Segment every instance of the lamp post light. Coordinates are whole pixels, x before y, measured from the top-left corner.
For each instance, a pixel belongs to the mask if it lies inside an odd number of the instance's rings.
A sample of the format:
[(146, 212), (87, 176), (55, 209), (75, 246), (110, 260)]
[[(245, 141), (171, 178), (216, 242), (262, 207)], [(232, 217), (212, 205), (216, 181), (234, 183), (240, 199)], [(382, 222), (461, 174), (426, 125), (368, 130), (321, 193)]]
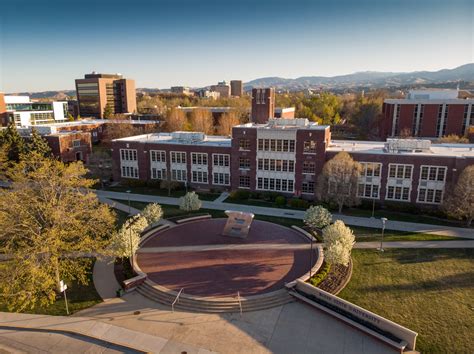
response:
[(311, 278), (312, 274), (312, 270), (313, 254), (313, 236), (311, 233), (310, 244), (310, 256), (309, 273), (309, 278)]
[(382, 231), (380, 247), (378, 250), (382, 252), (384, 252), (383, 245), (384, 232), (386, 223), (388, 220), (387, 218), (383, 217), (382, 219), (381, 217), (382, 225)]
[(127, 190), (126, 192), (128, 195), (128, 205), (129, 209), (128, 213), (130, 216), (131, 212), (130, 197), (131, 190)]
[(374, 218), (375, 210), (375, 198), (373, 198), (372, 209), (372, 213), (371, 218)]

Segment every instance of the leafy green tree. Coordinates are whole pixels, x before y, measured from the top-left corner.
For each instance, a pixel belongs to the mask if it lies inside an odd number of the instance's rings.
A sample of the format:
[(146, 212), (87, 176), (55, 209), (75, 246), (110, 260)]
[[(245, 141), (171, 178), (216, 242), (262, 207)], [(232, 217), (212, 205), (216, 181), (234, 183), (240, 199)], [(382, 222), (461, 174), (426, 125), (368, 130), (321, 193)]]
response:
[(163, 215), (163, 211), (160, 205), (156, 203), (151, 203), (146, 206), (143, 210), (141, 214), (147, 221), (149, 225), (152, 225), (160, 221)]
[(77, 258), (86, 255), (107, 254), (107, 249), (115, 222), (115, 215), (107, 205), (99, 203), (96, 195), (89, 190), (95, 181), (84, 178), (87, 171), (81, 163), (66, 164), (51, 158), (46, 158), (35, 152), (23, 156), (22, 160), (8, 169), (8, 176), (11, 181), (11, 188), (0, 190), (0, 253), (11, 256), (10, 260), (3, 263), (0, 275), (0, 294), (10, 310), (20, 311), (24, 309), (50, 305), (55, 301), (60, 279), (76, 280), (85, 285), (88, 281), (87, 273), (88, 265)]
[(179, 208), (184, 211), (192, 211), (199, 210), (201, 207), (202, 203), (199, 199), (199, 195), (198, 195), (194, 191), (186, 193), (186, 195), (180, 198), (180, 203)]
[(44, 157), (50, 157), (52, 153), (51, 149), (45, 139), (41, 137), (37, 130), (33, 127), (30, 140), (27, 145), (27, 150), (30, 152), (35, 152), (39, 154)]
[(27, 147), (25, 142), (18, 132), (14, 123), (10, 123), (5, 130), (4, 130), (0, 140), (0, 145), (3, 145), (6, 150), (6, 153), (9, 161), (19, 162), (21, 155), (27, 152)]
[(138, 214), (127, 219), (121, 229), (113, 235), (111, 240), (110, 247), (114, 255), (118, 257), (126, 257), (130, 258), (138, 249), (141, 236), (141, 234), (149, 225), (147, 220), (144, 215)]

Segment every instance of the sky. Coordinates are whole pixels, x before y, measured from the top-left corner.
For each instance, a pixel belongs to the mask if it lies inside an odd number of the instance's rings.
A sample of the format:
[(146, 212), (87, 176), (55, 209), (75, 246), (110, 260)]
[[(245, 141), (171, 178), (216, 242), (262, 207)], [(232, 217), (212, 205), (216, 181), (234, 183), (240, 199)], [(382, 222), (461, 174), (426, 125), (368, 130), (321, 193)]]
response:
[(163, 88), (179, 85), (195, 87), (210, 85), (222, 80), (240, 79), (246, 82), (260, 77), (275, 76), (290, 78), (305, 76), (332, 76), (361, 71), (381, 71), (402, 72), (422, 70), (434, 71), (474, 62), (474, 2), (470, 0), (284, 0), (82, 0), (78, 1), (38, 0), (0, 0), (0, 92), (18, 92), (74, 89), (74, 80), (92, 71), (107, 73), (122, 73), (125, 77), (136, 79), (136, 87)]

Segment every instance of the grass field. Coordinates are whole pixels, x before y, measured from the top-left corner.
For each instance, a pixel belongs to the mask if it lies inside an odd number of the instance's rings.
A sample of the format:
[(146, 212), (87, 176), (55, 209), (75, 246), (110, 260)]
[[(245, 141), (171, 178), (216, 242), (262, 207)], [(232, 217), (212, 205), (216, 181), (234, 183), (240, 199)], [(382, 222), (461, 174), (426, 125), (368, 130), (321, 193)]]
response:
[[(94, 264), (94, 260), (87, 260), (91, 262), (88, 268), (88, 279), (89, 281), (87, 285), (83, 285), (73, 281), (64, 280), (68, 286), (67, 294), (68, 304), (70, 314), (74, 313), (89, 307), (93, 306), (98, 303), (103, 302), (96, 290), (92, 280), (92, 269)], [(51, 305), (47, 307), (36, 307), (36, 308), (23, 311), (25, 313), (37, 314), (56, 315), (67, 316), (64, 298), (56, 298), (56, 301)], [(3, 302), (0, 302), (0, 311), (8, 312), (7, 304)]]
[(403, 325), (419, 333), (417, 349), (423, 353), (474, 353), (474, 249), (401, 249), (397, 250), (391, 249), (382, 254), (373, 250), (353, 250), (354, 268), (352, 278), (348, 285), (339, 295), (343, 298)]

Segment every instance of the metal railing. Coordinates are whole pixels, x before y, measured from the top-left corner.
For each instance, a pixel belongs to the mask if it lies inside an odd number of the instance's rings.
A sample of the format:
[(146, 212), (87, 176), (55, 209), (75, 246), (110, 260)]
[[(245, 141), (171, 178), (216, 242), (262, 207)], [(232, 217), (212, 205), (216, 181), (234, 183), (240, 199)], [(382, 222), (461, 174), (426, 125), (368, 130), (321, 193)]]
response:
[(177, 301), (179, 304), (179, 298), (181, 294), (184, 289), (183, 287), (178, 293), (176, 297), (171, 306), (172, 306), (172, 312), (174, 312), (174, 306)]
[(240, 296), (240, 292), (238, 292), (237, 295), (238, 300), (240, 309), (240, 314), (242, 317), (242, 304)]

